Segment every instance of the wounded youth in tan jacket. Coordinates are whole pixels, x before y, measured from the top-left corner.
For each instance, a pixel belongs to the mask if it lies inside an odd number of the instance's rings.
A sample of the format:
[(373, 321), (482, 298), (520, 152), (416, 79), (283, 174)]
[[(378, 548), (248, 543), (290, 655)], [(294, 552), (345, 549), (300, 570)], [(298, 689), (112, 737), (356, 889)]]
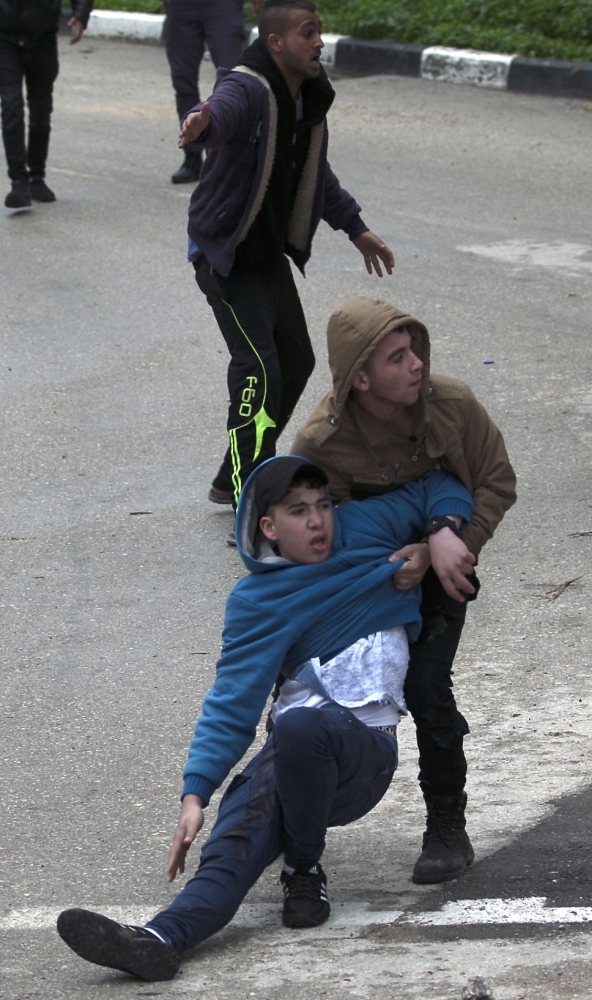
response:
[[(516, 499), (514, 474), (501, 433), (468, 387), (458, 380), (430, 373), (430, 348), (428, 331), (423, 324), (385, 302), (359, 297), (350, 301), (332, 315), (328, 327), (328, 350), (334, 387), (320, 402), (297, 434), (291, 450), (324, 468), (328, 475), (330, 493), (335, 504), (349, 498), (359, 499), (392, 490), (435, 469), (443, 468), (455, 474), (473, 494), (474, 516), (462, 539), (476, 556)], [(387, 334), (404, 326), (409, 330), (413, 350), (424, 363), (420, 396), (413, 408), (413, 436), (405, 438), (394, 425), (377, 419), (358, 406), (351, 391), (353, 379), (371, 353)]]

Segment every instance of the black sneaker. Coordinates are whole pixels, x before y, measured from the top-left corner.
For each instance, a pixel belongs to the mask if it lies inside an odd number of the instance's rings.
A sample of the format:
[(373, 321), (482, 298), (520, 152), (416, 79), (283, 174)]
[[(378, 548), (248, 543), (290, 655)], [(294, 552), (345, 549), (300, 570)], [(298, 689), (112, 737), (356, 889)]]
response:
[(42, 203), (56, 202), (56, 197), (54, 193), (46, 184), (43, 178), (36, 178), (32, 177), (29, 183), (30, 193), (33, 200)]
[(330, 915), (330, 907), (326, 890), (327, 878), (320, 864), (297, 868), (293, 875), (289, 875), (286, 871), (282, 871), (280, 879), (284, 891), (283, 923), (286, 927), (293, 928), (315, 927), (327, 921)]
[(28, 180), (18, 180), (12, 182), (12, 188), (5, 198), (5, 207), (14, 209), (21, 208), (30, 207), (32, 203), (30, 188)]
[(173, 979), (180, 965), (180, 956), (175, 949), (161, 941), (152, 934), (140, 927), (123, 925), (97, 913), (81, 909), (70, 909), (62, 912), (58, 917), (57, 926), (58, 933), (69, 947), (81, 957), (98, 965), (127, 972), (146, 981), (160, 981)]

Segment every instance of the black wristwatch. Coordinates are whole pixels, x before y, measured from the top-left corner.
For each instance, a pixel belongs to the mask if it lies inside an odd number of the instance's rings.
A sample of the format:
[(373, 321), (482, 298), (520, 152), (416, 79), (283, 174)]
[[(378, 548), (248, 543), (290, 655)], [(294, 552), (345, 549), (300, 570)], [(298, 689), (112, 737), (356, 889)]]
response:
[(424, 534), (426, 538), (438, 532), (444, 528), (449, 528), (455, 535), (460, 536), (460, 530), (457, 526), (454, 520), (447, 516), (436, 516), (429, 519), (425, 527)]

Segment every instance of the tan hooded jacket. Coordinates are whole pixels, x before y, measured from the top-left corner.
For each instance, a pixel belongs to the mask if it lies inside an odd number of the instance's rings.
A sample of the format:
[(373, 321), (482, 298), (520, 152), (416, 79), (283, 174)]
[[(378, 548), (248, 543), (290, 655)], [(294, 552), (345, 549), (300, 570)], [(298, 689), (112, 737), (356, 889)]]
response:
[[(297, 433), (291, 452), (321, 466), (327, 472), (332, 499), (337, 503), (349, 498), (359, 499), (394, 489), (435, 469), (444, 468), (456, 475), (474, 496), (474, 516), (463, 537), (469, 549), (477, 555), (515, 500), (515, 476), (500, 432), (468, 387), (455, 379), (429, 373), (430, 348), (428, 331), (421, 323), (385, 302), (357, 297), (332, 314), (328, 327), (328, 350), (334, 388), (320, 402), (310, 417)], [(414, 437), (403, 437), (394, 425), (379, 420), (358, 406), (351, 392), (352, 380), (385, 335), (403, 326), (410, 331), (412, 349), (424, 363), (420, 396), (413, 408)]]

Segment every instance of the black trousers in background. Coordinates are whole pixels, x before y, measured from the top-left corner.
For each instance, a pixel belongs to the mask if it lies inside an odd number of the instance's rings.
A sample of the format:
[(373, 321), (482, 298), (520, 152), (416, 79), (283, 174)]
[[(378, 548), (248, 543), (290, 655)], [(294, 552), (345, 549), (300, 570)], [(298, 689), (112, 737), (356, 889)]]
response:
[[(466, 603), (456, 602), (447, 596), (431, 567), (422, 581), (422, 630), (418, 641), (410, 646), (410, 662), (405, 684), (405, 696), (408, 708), (415, 722), (419, 759), (419, 783), (424, 795), (461, 796), (465, 786), (467, 767), (462, 738), (470, 732), (467, 721), (457, 708), (453, 692), (453, 662), (459, 644), (466, 615)], [(479, 583), (474, 575), (470, 580), (478, 591)]]
[[(0, 90), (2, 135), (8, 168), (8, 175), (12, 181), (26, 180), (29, 175), (38, 178), (44, 178), (49, 144), (53, 86), (58, 74), (57, 32), (51, 32), (22, 45), (0, 37)], [(23, 82), (25, 85), (29, 115), (28, 144), (25, 143), (25, 107), (23, 93)]]
[(166, 17), (163, 34), (173, 87), (175, 91), (177, 111), (180, 120), (200, 101), (198, 81), (199, 69), (207, 42), (215, 66), (230, 69), (237, 63), (241, 54), (245, 37), (242, 0), (169, 0), (166, 4)]
[(315, 361), (304, 315), (288, 259), (283, 256), (263, 270), (233, 270), (226, 279), (214, 271), (202, 254), (194, 264), (197, 282), (213, 310), (231, 357), (228, 372), (229, 409), (227, 426), (230, 444), (214, 483), (217, 488), (234, 492), (235, 506), (245, 481), (254, 467), (275, 454), (276, 440), (287, 424), (313, 370)]

